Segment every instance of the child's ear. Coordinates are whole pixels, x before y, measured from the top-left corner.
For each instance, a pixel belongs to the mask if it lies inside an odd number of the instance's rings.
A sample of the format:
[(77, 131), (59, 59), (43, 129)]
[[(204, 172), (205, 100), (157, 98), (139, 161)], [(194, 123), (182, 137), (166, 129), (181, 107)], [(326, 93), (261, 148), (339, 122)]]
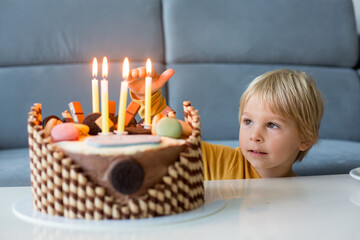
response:
[(305, 151), (311, 147), (312, 146), (312, 142), (301, 142), (300, 146), (299, 147), (300, 152), (301, 151)]

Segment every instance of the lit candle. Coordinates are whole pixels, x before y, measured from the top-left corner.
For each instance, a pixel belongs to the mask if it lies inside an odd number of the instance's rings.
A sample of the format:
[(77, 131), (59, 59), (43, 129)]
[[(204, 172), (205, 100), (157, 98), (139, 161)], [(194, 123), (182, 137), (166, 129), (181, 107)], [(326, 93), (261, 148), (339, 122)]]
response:
[(94, 113), (98, 113), (99, 111), (99, 94), (98, 79), (95, 77), (97, 77), (98, 69), (98, 65), (96, 57), (95, 57), (93, 61), (92, 73), (93, 77), (92, 82), (92, 109)]
[(103, 61), (102, 70), (102, 74), (103, 78), (101, 81), (101, 105), (102, 125), (102, 133), (107, 134), (105, 133), (109, 133), (109, 114), (108, 95), (108, 82), (106, 79), (106, 78), (108, 75), (108, 66), (107, 57), (104, 57)]
[(120, 133), (124, 133), (125, 127), (125, 116), (127, 103), (128, 85), (128, 80), (130, 68), (129, 65), (129, 61), (127, 57), (124, 60), (123, 65), (122, 76), (124, 80), (121, 83), (120, 98), (119, 102), (118, 121), (118, 132)]
[(152, 83), (151, 72), (152, 68), (150, 59), (147, 59), (146, 68), (145, 88), (145, 125), (150, 125), (151, 123), (151, 87)]

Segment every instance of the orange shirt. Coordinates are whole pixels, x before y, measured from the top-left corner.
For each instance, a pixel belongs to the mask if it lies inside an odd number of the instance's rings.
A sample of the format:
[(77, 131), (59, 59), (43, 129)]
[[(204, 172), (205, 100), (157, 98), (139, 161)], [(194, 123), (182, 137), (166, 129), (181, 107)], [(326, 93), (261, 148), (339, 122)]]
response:
[(260, 176), (249, 162), (245, 158), (242, 153), (240, 147), (236, 148), (232, 148), (227, 146), (221, 145), (211, 144), (206, 142), (202, 142), (202, 154), (204, 170), (204, 180), (217, 180), (238, 179), (261, 178)]

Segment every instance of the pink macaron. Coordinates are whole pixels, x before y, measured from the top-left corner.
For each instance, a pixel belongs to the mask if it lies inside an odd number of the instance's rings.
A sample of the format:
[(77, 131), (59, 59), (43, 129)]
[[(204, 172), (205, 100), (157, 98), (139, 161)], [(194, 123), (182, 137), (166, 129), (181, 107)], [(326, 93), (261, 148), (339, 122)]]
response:
[(57, 125), (51, 129), (51, 138), (53, 142), (66, 141), (75, 141), (79, 140), (80, 133), (78, 129), (75, 127), (73, 123), (64, 123)]

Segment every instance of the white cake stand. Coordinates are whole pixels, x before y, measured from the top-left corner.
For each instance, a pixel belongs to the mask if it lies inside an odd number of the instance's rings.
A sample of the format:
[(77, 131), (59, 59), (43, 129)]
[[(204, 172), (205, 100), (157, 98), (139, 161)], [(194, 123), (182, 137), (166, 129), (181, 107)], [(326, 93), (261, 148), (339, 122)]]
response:
[(191, 211), (179, 214), (167, 216), (157, 217), (149, 219), (144, 219), (132, 220), (128, 219), (124, 220), (91, 220), (73, 219), (57, 216), (52, 216), (33, 209), (31, 195), (20, 199), (13, 204), (13, 211), (16, 216), (25, 221), (35, 224), (44, 226), (77, 230), (104, 230), (108, 231), (110, 230), (121, 231), (138, 230), (142, 228), (147, 228), (189, 221), (209, 216), (218, 212), (226, 206), (226, 200), (220, 200), (203, 206)]

